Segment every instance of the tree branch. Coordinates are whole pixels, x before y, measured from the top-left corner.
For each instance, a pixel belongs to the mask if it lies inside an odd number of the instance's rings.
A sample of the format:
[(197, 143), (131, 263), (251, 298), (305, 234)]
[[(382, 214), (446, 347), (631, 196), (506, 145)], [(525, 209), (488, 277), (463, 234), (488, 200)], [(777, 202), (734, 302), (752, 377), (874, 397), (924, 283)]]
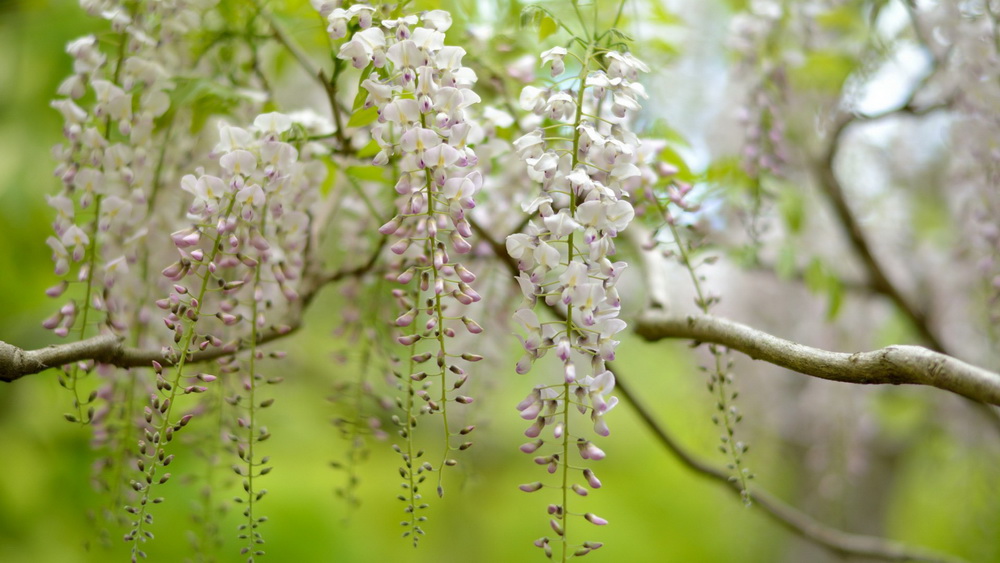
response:
[[(849, 533), (827, 526), (758, 487), (752, 487), (751, 496), (755, 506), (759, 508), (774, 521), (803, 538), (840, 555), (866, 557), (892, 561), (955, 562), (962, 560), (946, 555), (909, 547), (900, 543), (877, 537)], [(703, 476), (723, 484), (739, 497), (742, 493), (739, 483), (731, 481), (729, 473), (716, 468), (695, 457), (687, 451), (659, 424), (631, 391), (619, 368), (615, 367), (616, 379), (616, 392), (631, 404), (635, 411), (664, 447), (688, 468)]]
[[(164, 366), (172, 366), (177, 359), (163, 349), (158, 350), (129, 347), (124, 344), (124, 338), (109, 333), (74, 342), (53, 345), (37, 350), (28, 351), (0, 340), (0, 382), (12, 382), (28, 375), (80, 361), (92, 361), (121, 368), (150, 367), (154, 361)], [(301, 326), (302, 314), (322, 287), (350, 277), (360, 277), (373, 269), (386, 241), (386, 237), (382, 237), (371, 255), (364, 264), (325, 275), (319, 274), (306, 276), (299, 299), (291, 311), (286, 322), (258, 334), (257, 344), (264, 344), (287, 336), (297, 331)], [(244, 349), (249, 343), (249, 336), (243, 336), (220, 347), (208, 349), (193, 354), (187, 363), (195, 363), (209, 361), (234, 354)]]
[(715, 343), (742, 352), (754, 359), (759, 359), (807, 375), (829, 380), (857, 384), (926, 385), (953, 392), (979, 402), (1000, 405), (1000, 375), (937, 352), (918, 346), (891, 346), (873, 351), (850, 354), (827, 351), (782, 339), (745, 325), (717, 317), (701, 315), (682, 317), (671, 317), (654, 312), (643, 315), (636, 324), (635, 332), (649, 341), (676, 338)]

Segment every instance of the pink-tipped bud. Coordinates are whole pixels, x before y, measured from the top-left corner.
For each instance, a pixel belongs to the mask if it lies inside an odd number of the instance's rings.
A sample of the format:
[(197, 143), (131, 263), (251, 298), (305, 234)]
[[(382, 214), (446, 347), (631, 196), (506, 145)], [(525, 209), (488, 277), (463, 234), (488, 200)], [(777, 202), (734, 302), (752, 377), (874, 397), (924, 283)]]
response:
[(412, 241), (408, 238), (403, 238), (398, 241), (391, 246), (390, 249), (394, 254), (400, 255), (404, 253), (409, 247)]
[(53, 298), (58, 297), (63, 294), (68, 287), (68, 282), (63, 281), (45, 290), (45, 294), (48, 296)]
[(576, 380), (576, 369), (574, 364), (570, 363), (566, 363), (564, 366), (564, 381), (567, 383), (574, 383)]
[(540, 482), (532, 482), (534, 483), (523, 484), (518, 487), (522, 491), (530, 493), (531, 492), (535, 492), (543, 488), (543, 484)]
[(416, 267), (410, 267), (402, 272), (396, 277), (396, 281), (401, 284), (406, 284), (410, 282), (413, 278), (416, 272)]
[(450, 239), (453, 247), (458, 254), (468, 254), (472, 249), (471, 244), (456, 230), (451, 232)]
[(588, 483), (590, 487), (596, 489), (602, 487), (601, 481), (597, 477), (592, 470), (588, 469), (584, 469), (583, 474)]
[(397, 215), (378, 229), (379, 232), (384, 235), (391, 235), (395, 233), (400, 227), (401, 223), (401, 217)]
[(461, 281), (466, 283), (470, 283), (474, 282), (476, 278), (475, 274), (470, 271), (460, 264), (455, 265), (455, 271)]
[(477, 323), (473, 320), (467, 317), (463, 316), (461, 320), (465, 325), (466, 329), (472, 334), (478, 334), (483, 332), (483, 328)]
[(600, 460), (605, 457), (605, 452), (589, 441), (583, 440), (579, 440), (577, 444), (580, 454), (583, 459)]
[(533, 453), (544, 444), (543, 440), (539, 439), (534, 441), (523, 444), (518, 448), (524, 453), (529, 454)]
[(460, 303), (464, 305), (471, 305), (474, 301), (471, 297), (461, 292), (456, 289), (451, 292), (452, 297), (456, 299)]
[(404, 346), (409, 346), (420, 340), (421, 336), (417, 334), (411, 335), (405, 335), (397, 337), (397, 342)]
[(594, 524), (600, 526), (607, 525), (608, 521), (592, 513), (588, 513), (584, 515), (585, 519)]
[(397, 318), (395, 322), (396, 326), (401, 327), (405, 327), (410, 325), (414, 320), (417, 314), (417, 309), (412, 309), (401, 315)]

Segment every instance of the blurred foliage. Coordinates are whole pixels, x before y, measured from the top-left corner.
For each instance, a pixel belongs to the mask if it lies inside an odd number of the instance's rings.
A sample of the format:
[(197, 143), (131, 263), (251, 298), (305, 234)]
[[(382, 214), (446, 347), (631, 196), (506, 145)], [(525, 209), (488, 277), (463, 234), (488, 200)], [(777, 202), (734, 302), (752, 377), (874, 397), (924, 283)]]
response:
[[(355, 509), (333, 493), (344, 486), (345, 472), (332, 470), (329, 463), (343, 460), (347, 444), (329, 423), (336, 409), (321, 398), (334, 392), (331, 381), (358, 367), (333, 361), (329, 351), (350, 344), (330, 338), (342, 300), (332, 290), (316, 300), (303, 331), (287, 343), (290, 361), (265, 368), (288, 374), (286, 383), (273, 389), (276, 405), (265, 421), (276, 438), (269, 445), (276, 470), (267, 480), (267, 550), (274, 561), (431, 562), (454, 561), (501, 562), (541, 559), (531, 542), (545, 529), (547, 517), (535, 497), (517, 492), (517, 484), (534, 480), (537, 468), (517, 450), (524, 429), (512, 406), (523, 397), (522, 382), (509, 368), (486, 373), (477, 397), (477, 437), (444, 499), (432, 507), (428, 534), (417, 551), (398, 537), (402, 508), (396, 499), (398, 458), (384, 442), (372, 442), (355, 493), (362, 502)], [(55, 188), (49, 149), (60, 140), (61, 119), (47, 104), (71, 65), (63, 50), (67, 41), (100, 27), (100, 22), (84, 16), (71, 0), (0, 1), (0, 310), (0, 339), (33, 349), (53, 342), (38, 324), (51, 307), (42, 290), (55, 281), (45, 241), (51, 227), (45, 196)], [(663, 451), (627, 404), (614, 411), (613, 437), (602, 445), (609, 457), (598, 466), (605, 488), (588, 500), (588, 509), (608, 517), (612, 524), (592, 534), (607, 546), (587, 557), (591, 561), (773, 561), (781, 558), (791, 535), (716, 485), (692, 474)], [(126, 548), (117, 529), (102, 539), (99, 496), (90, 485), (92, 456), (87, 429), (65, 423), (60, 414), (68, 400), (50, 372), (0, 388), (0, 561), (12, 563), (126, 560)], [(903, 462), (905, 473), (894, 485), (887, 533), (894, 538), (965, 555), (975, 561), (998, 561), (999, 512), (986, 500), (998, 497), (994, 468), (946, 434), (930, 434)], [(712, 406), (691, 356), (683, 345), (649, 345), (628, 337), (618, 354), (641, 398), (684, 443), (721, 464), (711, 451), (716, 438), (709, 420)], [(149, 544), (150, 561), (198, 560), (185, 539), (204, 482), (176, 479), (162, 487), (168, 500), (157, 514), (158, 541)], [(776, 430), (763, 427), (755, 433), (752, 463), (763, 483), (781, 495), (794, 490), (797, 477), (781, 454)], [(842, 52), (813, 52), (791, 75), (792, 85), (823, 90), (839, 89), (858, 63)], [(550, 39), (557, 19), (569, 11), (567, 2), (545, 2), (553, 17), (537, 11), (537, 35), (525, 34), (515, 26), (521, 4), (499, 1), (497, 37), (531, 46)], [(812, 257), (803, 273), (807, 287), (829, 299), (829, 318), (837, 316), (844, 290), (827, 262)], [(908, 432), (926, 415), (922, 399), (878, 404), (891, 434)], [(219, 525), (221, 544), (203, 560), (237, 561), (236, 532), (239, 511), (228, 509)], [(778, 198), (779, 209), (793, 235), (808, 221), (807, 201), (785, 189)], [(700, 178), (733, 186), (749, 182), (736, 159), (717, 159)], [(175, 94), (216, 112), (226, 95), (210, 96), (212, 84), (188, 84)], [(857, 34), (860, 11), (844, 9), (830, 13), (821, 24), (840, 33)], [(649, 131), (671, 142), (663, 154), (676, 163), (688, 143), (665, 122), (657, 121)], [(459, 21), (455, 33), (477, 12), (477, 1), (414, 2), (420, 8), (451, 8)], [(297, 39), (315, 36), (316, 21), (306, 19), (307, 3), (300, 2), (286, 17)], [(655, 2), (651, 15), (625, 11), (628, 22), (648, 17), (663, 25), (684, 25), (684, 18)], [(661, 63), (679, 54), (678, 45), (659, 36), (649, 38), (650, 59)], [(778, 264), (790, 276), (799, 264), (796, 249), (787, 245)], [(901, 320), (882, 328), (885, 345), (907, 337)], [(178, 473), (205, 474), (198, 457), (178, 458)], [(360, 178), (384, 173), (373, 167), (353, 167), (346, 172)], [(358, 125), (373, 116), (359, 111), (350, 120)], [(681, 179), (693, 181), (700, 176), (683, 166)], [(933, 208), (920, 209), (935, 232)], [(217, 490), (216, 496), (226, 501), (236, 490)], [(731, 8), (744, 8), (747, 2), (727, 0)], [(322, 43), (304, 45), (311, 50), (322, 49)], [(498, 363), (508, 368), (514, 355)], [(508, 53), (497, 50), (499, 64)]]

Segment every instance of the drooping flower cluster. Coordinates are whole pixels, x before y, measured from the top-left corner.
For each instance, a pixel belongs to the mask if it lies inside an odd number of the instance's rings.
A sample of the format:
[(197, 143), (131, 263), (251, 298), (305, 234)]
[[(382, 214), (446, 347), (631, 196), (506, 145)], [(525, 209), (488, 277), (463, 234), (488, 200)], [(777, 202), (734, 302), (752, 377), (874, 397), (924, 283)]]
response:
[[(454, 438), (471, 432), (471, 426), (455, 432), (449, 425), (447, 403), (469, 404), (473, 399), (456, 393), (468, 377), (459, 360), (477, 361), (478, 355), (449, 353), (447, 344), (459, 328), (475, 335), (483, 331), (480, 325), (460, 311), (481, 298), (471, 285), (476, 276), (455, 258), (471, 251), (472, 228), (465, 214), (475, 206), (474, 197), (483, 184), (480, 172), (471, 169), (478, 161), (468, 142), (473, 126), (466, 117), (466, 110), (481, 99), (470, 89), (477, 79), (475, 73), (461, 63), (466, 50), (443, 43), (452, 19), (447, 12), (436, 10), (373, 23), (371, 7), (356, 4), (347, 10), (333, 9), (328, 16), (330, 37), (344, 37), (349, 24), (360, 29), (340, 47), (338, 57), (361, 69), (371, 66), (371, 71), (361, 85), (367, 93), (365, 108), (377, 108), (378, 118), (370, 133), (380, 149), (373, 162), (380, 166), (391, 162), (400, 175), (394, 187), (397, 193), (395, 215), (378, 230), (391, 240), (391, 252), (399, 257), (392, 278), (407, 288), (393, 290), (402, 311), (394, 324), (405, 332), (397, 338), (399, 343), (410, 348), (409, 366), (400, 365), (401, 386), (408, 397), (398, 401), (407, 413), (400, 432), (410, 448), (416, 412), (441, 414), (446, 438), (440, 466), (418, 462), (412, 454), (403, 452), (404, 466), (400, 468), (410, 494), (407, 509), (414, 541), (421, 532), (415, 513), (422, 505), (417, 487), (426, 471), (457, 463), (451, 456), (454, 450), (466, 449), (471, 443), (452, 444)], [(414, 395), (424, 402), (418, 406), (412, 402)], [(444, 494), (439, 476), (438, 494)]]
[[(62, 190), (48, 201), (56, 211), (55, 234), (48, 239), (57, 274), (66, 279), (46, 292), (56, 298), (72, 287), (69, 301), (43, 324), (61, 337), (73, 331), (82, 339), (98, 322), (121, 334), (137, 323), (134, 302), (142, 300), (143, 284), (129, 269), (142, 268), (145, 252), (146, 222), (150, 201), (155, 196), (163, 132), (155, 130), (155, 122), (170, 109), (169, 92), (173, 87), (165, 66), (177, 62), (176, 46), (166, 34), (165, 21), (187, 10), (185, 2), (157, 3), (141, 14), (132, 14), (124, 5), (88, 3), (88, 10), (110, 22), (118, 48), (113, 54), (101, 50), (98, 38), (91, 35), (73, 41), (66, 47), (73, 60), (73, 72), (59, 87), (60, 98), (51, 104), (63, 117), (66, 142), (53, 149), (59, 163), (54, 174), (62, 181)], [(61, 382), (77, 393), (78, 367), (73, 367)], [(70, 418), (86, 421), (94, 416), (80, 412)]]
[[(520, 233), (507, 237), (506, 248), (521, 272), (518, 279), (525, 301), (513, 317), (525, 333), (521, 338), (524, 351), (515, 371), (526, 374), (537, 360), (553, 349), (562, 366), (562, 382), (538, 385), (517, 407), (524, 419), (534, 421), (524, 434), (534, 440), (521, 446), (523, 453), (538, 454), (549, 439), (541, 437), (546, 428), (551, 428), (555, 452), (534, 458), (551, 473), (562, 472), (562, 484), (569, 483), (567, 474), (577, 467), (568, 458), (571, 443), (576, 445), (581, 459), (595, 461), (604, 458), (604, 452), (572, 426), (571, 411), (588, 414), (598, 435), (606, 436), (610, 433), (604, 417), (618, 402), (611, 394), (616, 380), (604, 363), (615, 358), (616, 334), (625, 328), (625, 322), (618, 318), (620, 300), (616, 284), (627, 264), (615, 260), (615, 237), (628, 226), (635, 214), (629, 199), (642, 182), (642, 171), (635, 165), (640, 141), (627, 127), (624, 119), (639, 107), (639, 99), (646, 97), (643, 87), (636, 80), (638, 72), (649, 69), (631, 54), (608, 51), (602, 55), (606, 70), (589, 71), (591, 53), (587, 53), (575, 91), (545, 90), (528, 85), (520, 97), (522, 108), (553, 121), (555, 125), (538, 129), (514, 141), (514, 146), (527, 167), (527, 175), (542, 186), (537, 198), (522, 205), (525, 212), (539, 215)], [(567, 510), (565, 488), (561, 504), (549, 505), (550, 523), (564, 549), (571, 549), (566, 540)], [(554, 77), (564, 70), (565, 49), (557, 48), (542, 54), (543, 61), (551, 61)], [(543, 323), (534, 309), (539, 299), (565, 319)], [(601, 484), (590, 468), (584, 469), (584, 478), (593, 489)], [(601, 545), (587, 541), (576, 552), (582, 554)], [(544, 486), (540, 481), (520, 487), (532, 493)], [(550, 554), (549, 538), (541, 538), (536, 544)], [(585, 518), (593, 524), (606, 524), (603, 519), (588, 513)], [(583, 486), (575, 483), (571, 489), (582, 496), (588, 493)]]
[(231, 437), (245, 466), (237, 469), (247, 491), (248, 549), (256, 549), (259, 519), (253, 516), (253, 504), (264, 494), (253, 486), (253, 479), (267, 472), (265, 461), (254, 453), (254, 444), (267, 438), (268, 432), (254, 421), (256, 410), (272, 404), (254, 397), (258, 384), (266, 381), (256, 370), (255, 363), (263, 357), (255, 347), (266, 336), (290, 331), (290, 327), (282, 323), (280, 304), (297, 301), (310, 220), (306, 211), (326, 170), (321, 164), (299, 162), (297, 149), (281, 138), (292, 126), (291, 120), (283, 114), (271, 113), (258, 116), (251, 130), (220, 124), (220, 140), (214, 150), (222, 173), (186, 175), (180, 186), (193, 197), (186, 213), (192, 225), (170, 235), (180, 258), (162, 272), (174, 284), (169, 296), (156, 302), (167, 313), (163, 322), (173, 334), (176, 347), (169, 352), (176, 366), (168, 369), (156, 364), (157, 392), (152, 395), (146, 411), (146, 439), (140, 443), (140, 469), (145, 475), (145, 480), (132, 482), (141, 495), (139, 506), (129, 511), (138, 515), (126, 540), (143, 542), (143, 525), (152, 521), (146, 510), (150, 487), (167, 479), (153, 480), (158, 465), (163, 464), (165, 446), (191, 420), (191, 414), (171, 416), (179, 395), (204, 392), (217, 375), (185, 373), (185, 366), (198, 352), (217, 348), (233, 354), (243, 347), (251, 352), (244, 367), (225, 361), (221, 374), (241, 374), (243, 393), (229, 401), (245, 410), (236, 423), (247, 435)]

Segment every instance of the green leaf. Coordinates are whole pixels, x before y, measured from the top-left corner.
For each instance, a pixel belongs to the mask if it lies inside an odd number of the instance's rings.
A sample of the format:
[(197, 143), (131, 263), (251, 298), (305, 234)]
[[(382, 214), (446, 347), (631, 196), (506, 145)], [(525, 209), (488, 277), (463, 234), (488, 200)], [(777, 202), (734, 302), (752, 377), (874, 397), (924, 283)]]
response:
[(668, 146), (661, 150), (658, 156), (659, 160), (664, 161), (678, 168), (678, 173), (673, 177), (681, 181), (692, 183), (698, 180), (690, 169), (681, 155), (674, 149)]
[(797, 264), (796, 251), (793, 244), (785, 243), (780, 247), (775, 267), (775, 273), (782, 279), (787, 280), (792, 278), (795, 274)]
[(665, 140), (676, 146), (684, 148), (690, 148), (690, 144), (684, 136), (678, 131), (670, 126), (666, 119), (658, 118), (649, 130), (649, 136)]
[(356, 155), (357, 157), (362, 158), (374, 157), (379, 151), (380, 153), (381, 148), (375, 140), (371, 140), (367, 145), (359, 150)]
[(741, 192), (745, 190), (751, 186), (751, 181), (743, 168), (739, 157), (730, 157), (717, 160), (711, 163), (705, 173), (705, 179), (709, 182), (713, 184), (725, 187), (728, 191)]
[(611, 36), (615, 37), (620, 41), (629, 42), (633, 42), (634, 40), (632, 37), (619, 30), (615, 28), (608, 29), (608, 32)]
[(856, 61), (852, 58), (838, 52), (826, 50), (827, 51), (815, 51), (808, 53), (804, 63), (790, 72), (790, 79), (795, 88), (803, 90), (834, 92), (839, 91), (842, 87), (844, 82), (855, 68)]
[(385, 182), (385, 168), (376, 166), (349, 166), (346, 171), (348, 177), (361, 181), (368, 181)]
[(805, 216), (805, 204), (804, 199), (799, 190), (792, 188), (781, 190), (779, 197), (778, 205), (786, 225), (792, 234), (799, 234), (804, 224)]
[(826, 286), (827, 273), (824, 264), (820, 258), (814, 257), (806, 268), (803, 275), (805, 284), (810, 291), (814, 293), (822, 291)]
[(538, 28), (538, 35), (539, 41), (542, 41), (556, 32), (558, 28), (556, 21), (549, 17), (543, 17)]
[(814, 257), (806, 268), (803, 274), (804, 282), (810, 291), (817, 294), (826, 294), (828, 304), (826, 316), (828, 320), (833, 320), (839, 312), (842, 304), (843, 296), (843, 286), (840, 280), (827, 264), (820, 257)]
[(537, 30), (539, 39), (541, 41), (555, 33), (560, 25), (560, 21), (553, 13), (546, 9), (536, 5), (525, 6), (521, 11), (520, 18), (520, 24), (522, 28)]
[(327, 174), (323, 182), (320, 187), (320, 191), (323, 196), (325, 196), (329, 194), (336, 182), (338, 167), (332, 159), (324, 159), (327, 170)]
[(378, 117), (378, 110), (375, 106), (369, 108), (354, 112), (351, 116), (346, 125), (348, 127), (361, 127), (374, 122)]
[(196, 78), (174, 78), (175, 88), (170, 92), (171, 109), (158, 119), (157, 126), (159, 127), (171, 120), (178, 108), (190, 108), (192, 112), (192, 121), (190, 127), (190, 132), (195, 134), (201, 131), (208, 119), (214, 116), (227, 115), (246, 99), (235, 89), (210, 79)]

